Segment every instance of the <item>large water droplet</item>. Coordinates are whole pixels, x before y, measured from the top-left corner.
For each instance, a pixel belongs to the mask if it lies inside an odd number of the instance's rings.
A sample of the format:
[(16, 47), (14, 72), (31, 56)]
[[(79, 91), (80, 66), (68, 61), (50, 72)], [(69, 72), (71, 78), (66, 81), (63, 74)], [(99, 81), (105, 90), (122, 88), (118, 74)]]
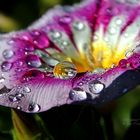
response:
[(33, 67), (40, 67), (41, 66), (41, 62), (38, 56), (34, 55), (31, 55), (27, 56), (27, 57), (26, 61), (27, 59), (27, 64)]
[(80, 88), (76, 88), (72, 89), (69, 93), (69, 98), (74, 101), (81, 101), (87, 99), (87, 95), (85, 91)]
[(35, 103), (31, 103), (30, 105), (29, 103), (28, 111), (31, 112), (35, 112), (33, 113), (38, 112), (39, 112), (41, 108), (40, 105), (39, 105)]
[(5, 59), (9, 59), (13, 57), (14, 53), (12, 50), (9, 50), (7, 49), (3, 51), (3, 56)]
[(78, 21), (76, 21), (76, 23), (75, 21), (73, 25), (74, 29), (75, 29), (79, 31), (83, 30), (85, 27), (85, 26), (82, 22)]
[(2, 63), (1, 68), (2, 71), (5, 72), (9, 71), (12, 67), (12, 63), (6, 61)]
[(91, 92), (95, 94), (97, 94), (101, 92), (105, 87), (105, 85), (99, 81), (97, 80), (95, 80), (89, 83), (89, 88), (90, 92)]
[(75, 65), (73, 63), (66, 61), (65, 61), (58, 63), (54, 68), (53, 73), (55, 77), (62, 79), (70, 79), (75, 77), (77, 73), (77, 71)]

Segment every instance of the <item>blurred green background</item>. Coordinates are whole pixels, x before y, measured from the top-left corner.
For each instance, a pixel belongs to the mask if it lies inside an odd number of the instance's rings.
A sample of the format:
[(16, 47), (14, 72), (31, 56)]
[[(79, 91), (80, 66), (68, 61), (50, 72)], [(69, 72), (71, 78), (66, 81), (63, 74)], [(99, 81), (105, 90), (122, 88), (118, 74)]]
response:
[[(138, 86), (137, 88), (120, 98), (107, 104), (102, 109), (96, 110), (93, 106), (89, 105), (67, 106), (57, 107), (43, 113), (33, 115), (11, 110), (10, 108), (0, 107), (0, 140), (36, 140), (97, 140), (95, 139), (103, 140), (123, 140), (123, 139), (127, 140), (131, 139), (135, 140), (140, 139), (140, 93), (140, 89)], [(1, 0), (0, 5), (0, 32), (4, 33), (25, 28), (40, 17), (47, 10), (55, 5), (59, 4), (64, 5), (70, 5), (81, 0), (10, 0)]]

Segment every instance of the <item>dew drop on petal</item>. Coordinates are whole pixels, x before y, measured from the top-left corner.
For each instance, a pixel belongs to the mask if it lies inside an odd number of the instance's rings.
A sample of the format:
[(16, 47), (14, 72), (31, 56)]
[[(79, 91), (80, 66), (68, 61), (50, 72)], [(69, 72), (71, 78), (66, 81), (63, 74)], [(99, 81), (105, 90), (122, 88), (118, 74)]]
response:
[(122, 68), (127, 68), (127, 65), (128, 63), (126, 59), (123, 59), (119, 61), (119, 66)]
[(17, 106), (16, 109), (18, 110), (22, 110), (22, 107), (21, 106)]
[(121, 25), (123, 22), (119, 17), (117, 20), (116, 18), (116, 23), (117, 25)]
[(62, 34), (58, 31), (51, 31), (50, 34), (53, 40), (54, 39), (55, 40), (61, 38)]
[(74, 22), (73, 26), (75, 30), (81, 31), (82, 30), (86, 27), (85, 26), (82, 22), (78, 21)]
[(9, 100), (12, 102), (17, 102), (21, 100), (24, 96), (22, 93), (14, 93), (16, 94), (9, 95)]
[(59, 63), (54, 67), (53, 72), (53, 73), (56, 78), (65, 79), (70, 79), (75, 77), (77, 73), (77, 71), (75, 65), (73, 63), (66, 61), (64, 61)]
[(41, 62), (38, 56), (34, 55), (31, 55), (27, 56), (27, 57), (26, 61), (27, 59), (27, 63), (29, 66), (36, 67), (40, 67), (41, 66)]
[(30, 105), (29, 103), (28, 111), (31, 112), (39, 112), (41, 108), (40, 105), (39, 105), (35, 103), (31, 103)]
[(9, 59), (13, 57), (14, 53), (12, 50), (9, 50), (7, 49), (3, 51), (3, 56), (5, 59)]
[(127, 51), (125, 55), (126, 57), (127, 58), (128, 58), (132, 56), (133, 55), (133, 51), (128, 51), (128, 53)]
[(5, 79), (4, 77), (0, 77), (0, 83), (2, 83), (6, 80)]
[(32, 92), (31, 91), (31, 90), (28, 86), (24, 86), (23, 88), (23, 92), (26, 93)]
[(71, 22), (72, 22), (72, 18), (70, 16), (66, 15), (64, 16), (63, 16), (58, 20), (62, 23), (63, 23), (67, 24)]
[(2, 63), (1, 65), (1, 69), (4, 73), (5, 72), (9, 71), (12, 67), (12, 63), (6, 61)]
[(116, 29), (114, 27), (110, 27), (109, 30), (110, 35), (111, 34), (115, 34), (116, 33)]
[(101, 92), (105, 87), (105, 85), (99, 81), (97, 80), (93, 80), (95, 81), (90, 82), (88, 86), (89, 86), (89, 91), (95, 94), (97, 94)]
[(69, 98), (74, 101), (81, 101), (87, 99), (87, 95), (85, 91), (82, 89), (77, 87), (73, 89), (69, 92)]

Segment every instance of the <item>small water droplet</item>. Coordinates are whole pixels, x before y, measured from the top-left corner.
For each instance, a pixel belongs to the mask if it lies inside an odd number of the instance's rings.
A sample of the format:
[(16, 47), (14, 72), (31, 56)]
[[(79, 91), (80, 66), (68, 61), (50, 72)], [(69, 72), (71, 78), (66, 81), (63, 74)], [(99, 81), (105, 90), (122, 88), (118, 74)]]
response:
[(82, 30), (86, 27), (85, 26), (82, 22), (78, 21), (74, 22), (73, 26), (75, 30), (81, 31)]
[(7, 49), (3, 51), (3, 56), (5, 59), (9, 59), (13, 57), (14, 53), (12, 50), (9, 50)]
[(81, 101), (87, 99), (87, 95), (85, 91), (80, 88), (76, 88), (72, 89), (69, 93), (69, 98), (74, 101)]
[(54, 40), (57, 39), (61, 38), (62, 34), (58, 31), (51, 31), (50, 34), (51, 36)]
[(110, 27), (109, 30), (110, 35), (111, 34), (115, 34), (116, 33), (116, 29), (114, 27)]
[(18, 98), (14, 95), (9, 95), (9, 100), (12, 102), (16, 102), (20, 100), (19, 98)]
[(101, 92), (105, 87), (105, 85), (99, 81), (97, 80), (95, 80), (89, 83), (89, 91), (95, 94), (97, 94)]
[(31, 91), (31, 90), (28, 86), (24, 86), (23, 88), (23, 92), (26, 93), (32, 92)]
[(97, 68), (93, 70), (92, 73), (97, 74), (101, 74), (105, 72), (105, 69), (101, 68)]
[(2, 63), (1, 68), (2, 71), (5, 72), (9, 71), (12, 67), (12, 63), (6, 61)]
[(83, 82), (79, 82), (78, 85), (78, 86), (82, 86), (84, 83)]
[(38, 112), (39, 112), (41, 108), (40, 105), (39, 105), (35, 103), (31, 103), (30, 105), (29, 103), (28, 111), (31, 112), (35, 112), (33, 113)]
[(70, 16), (66, 15), (62, 17), (61, 17), (59, 21), (62, 23), (68, 24), (68, 23), (72, 22), (72, 18)]
[(124, 33), (124, 37), (128, 38), (127, 37), (130, 35), (128, 33)]
[(64, 61), (59, 63), (54, 67), (53, 72), (54, 76), (61, 79), (70, 79), (75, 77), (77, 73), (77, 71), (75, 65), (73, 63), (66, 61)]
[(0, 77), (0, 83), (2, 83), (6, 80), (5, 79), (4, 77)]
[(36, 67), (40, 67), (42, 64), (38, 56), (34, 55), (31, 55), (27, 56), (27, 57), (26, 61), (27, 59), (27, 63), (29, 66)]
[(16, 109), (21, 110), (22, 110), (22, 107), (21, 106), (17, 106)]
[(124, 22), (119, 18), (116, 19), (116, 24), (119, 25), (120, 25)]

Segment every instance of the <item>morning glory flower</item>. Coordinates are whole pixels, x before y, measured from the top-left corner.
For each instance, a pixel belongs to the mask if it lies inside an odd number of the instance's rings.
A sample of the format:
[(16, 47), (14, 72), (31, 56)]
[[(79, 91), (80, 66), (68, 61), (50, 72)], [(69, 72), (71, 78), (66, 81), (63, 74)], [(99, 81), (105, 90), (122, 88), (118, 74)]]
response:
[(30, 113), (43, 112), (53, 107), (65, 104), (79, 103), (83, 102), (93, 104), (94, 106), (98, 106), (110, 101), (122, 95), (140, 84), (140, 2), (137, 0), (85, 0), (73, 6), (57, 6), (45, 14), (37, 21), (27, 28), (27, 29), (2, 35), (0, 35), (0, 85), (0, 105), (18, 109), (19, 110)]

